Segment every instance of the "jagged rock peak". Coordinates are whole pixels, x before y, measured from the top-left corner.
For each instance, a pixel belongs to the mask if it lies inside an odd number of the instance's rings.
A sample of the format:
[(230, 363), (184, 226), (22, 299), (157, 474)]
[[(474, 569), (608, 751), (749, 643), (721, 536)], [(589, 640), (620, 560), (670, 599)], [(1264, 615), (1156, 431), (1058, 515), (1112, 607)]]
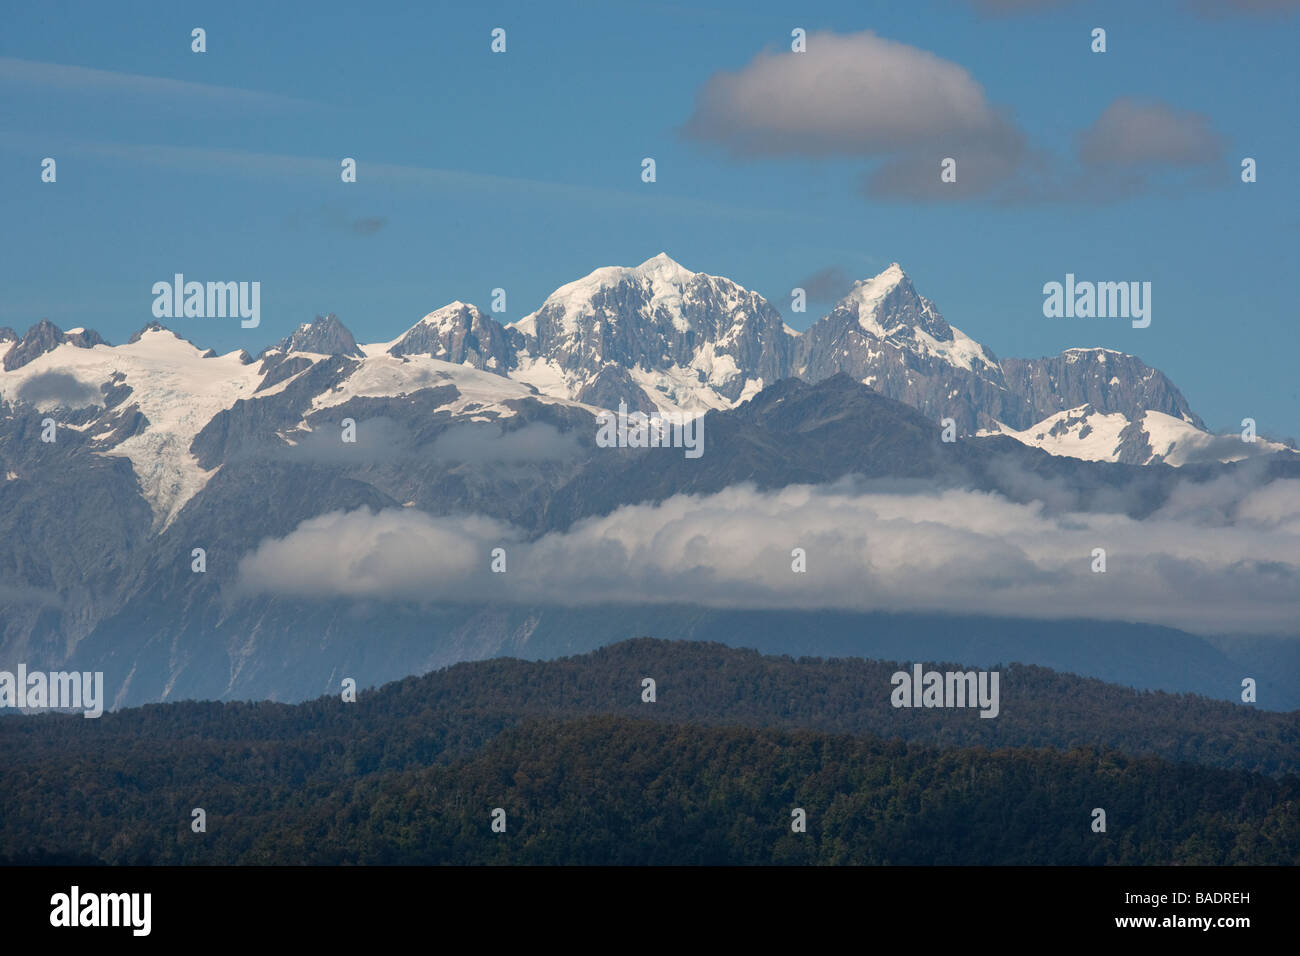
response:
[(70, 344), (76, 347), (83, 348), (109, 344), (96, 331), (79, 328), (71, 329), (66, 333), (46, 318), (42, 318), (37, 324), (33, 325), (21, 339), (14, 342), (5, 354), (3, 360), (3, 367), (7, 372), (22, 367), (36, 358), (64, 344)]
[(285, 353), (300, 352), (328, 355), (341, 355), (351, 357), (363, 357), (363, 353), (352, 334), (332, 312), (323, 316), (317, 315), (312, 322), (300, 325), (294, 333), (280, 342), (276, 348)]

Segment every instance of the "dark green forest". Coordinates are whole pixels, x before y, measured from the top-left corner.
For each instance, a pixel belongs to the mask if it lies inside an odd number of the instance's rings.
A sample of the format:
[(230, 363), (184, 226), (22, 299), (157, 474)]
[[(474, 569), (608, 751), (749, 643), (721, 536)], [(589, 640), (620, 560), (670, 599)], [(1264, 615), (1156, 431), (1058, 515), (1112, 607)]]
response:
[[(0, 718), (0, 861), (9, 863), (618, 864), (1293, 864), (1300, 856), (1299, 713), (1282, 714), (1191, 696), (1141, 692), (1024, 665), (1001, 667), (1001, 714), (982, 720), (975, 709), (895, 709), (889, 705), (890, 674), (906, 666), (887, 662), (770, 657), (713, 644), (640, 639), (554, 662), (497, 660), (469, 663), (362, 692), (352, 704), (334, 696), (302, 704), (186, 702), (145, 706), (89, 720), (68, 714)], [(195, 806), (207, 813), (207, 833), (190, 831)], [(806, 810), (807, 832), (791, 832), (792, 809)], [(655, 678), (657, 701), (641, 701), (643, 677)], [(491, 811), (505, 810), (506, 833), (492, 832)], [(1092, 810), (1106, 810), (1106, 833), (1092, 831)]]

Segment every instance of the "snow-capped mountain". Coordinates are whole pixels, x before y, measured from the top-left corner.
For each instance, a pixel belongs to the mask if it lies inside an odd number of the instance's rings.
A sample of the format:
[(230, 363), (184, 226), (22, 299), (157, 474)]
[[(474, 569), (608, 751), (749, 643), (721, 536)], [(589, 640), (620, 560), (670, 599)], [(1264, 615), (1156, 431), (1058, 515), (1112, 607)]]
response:
[(1176, 466), (1209, 462), (1231, 462), (1293, 450), (1289, 445), (1259, 437), (1249, 443), (1237, 434), (1213, 435), (1180, 392), (1164, 374), (1131, 355), (1104, 348), (1070, 348), (1058, 356), (1035, 359), (1008, 359), (1001, 362), (1009, 387), (1024, 397), (1041, 420), (1022, 428), (996, 421), (980, 431), (980, 435), (1003, 434), (1055, 454), (1090, 460), (1142, 465), (1161, 463)]
[[(58, 427), (76, 432), (101, 454), (128, 459), (160, 523), (165, 524), (211, 477), (190, 451), (193, 438), (222, 410), (253, 394), (261, 375), (239, 351), (215, 357), (155, 323), (122, 346), (110, 347), (95, 333), (65, 334), (44, 321), (48, 329), (37, 327), (5, 355), (6, 370), (0, 376), (0, 402), (9, 403), (10, 416), (23, 415), (25, 405), (43, 413), (61, 409), (72, 412)], [(52, 346), (34, 355), (21, 353), (35, 340)]]
[(387, 349), (385, 353), (396, 356), (422, 355), (460, 365), (466, 365), (504, 376), (517, 365), (516, 352), (510, 341), (511, 337), (502, 325), (480, 311), (476, 306), (456, 301), (425, 316)]
[(1029, 428), (1020, 431), (996, 424), (980, 434), (1004, 434), (1050, 453), (1088, 460), (1140, 465), (1163, 463), (1174, 466), (1212, 462), (1231, 462), (1293, 450), (1289, 446), (1262, 438), (1247, 443), (1238, 435), (1215, 435), (1187, 420), (1158, 411), (1140, 408), (1129, 414), (1105, 411), (1090, 404), (1052, 414)]
[(455, 302), (429, 313), (392, 341), (361, 345), (336, 315), (317, 316), (254, 360), (242, 351), (220, 356), (206, 352), (155, 322), (116, 348), (84, 328), (62, 331), (44, 319), (22, 336), (0, 328), (0, 396), (9, 416), (63, 408), (60, 427), (83, 433), (96, 453), (129, 459), (158, 527), (166, 527), (231, 455), (299, 446), (311, 436), (313, 416), (355, 400), (379, 401), (417, 395), (431, 413), (467, 421), (505, 421), (526, 398), (588, 412), (625, 403), (630, 409), (696, 412), (736, 407), (779, 380), (795, 377), (818, 383), (841, 373), (921, 412), (934, 423), (950, 416), (964, 435), (1003, 434), (1058, 455), (1126, 463), (1227, 461), (1285, 450), (1282, 444), (1210, 435), (1173, 383), (1135, 357), (1104, 349), (1071, 349), (1051, 359), (1004, 359), (948, 323), (897, 263), (854, 287), (803, 335), (790, 329), (770, 302), (724, 277), (691, 271), (662, 253), (634, 267), (604, 267), (556, 290), (533, 312), (506, 326), (471, 304)]
[(1104, 348), (1070, 348), (1058, 356), (1035, 359), (1006, 359), (1001, 363), (1008, 387), (1029, 401), (1036, 421), (1041, 421), (1058, 412), (1086, 405), (1105, 413), (1122, 413), (1128, 417), (1145, 410), (1163, 413), (1203, 431), (1206, 427), (1171, 381), (1161, 372), (1147, 366), (1135, 356)]
[(992, 420), (1025, 423), (1033, 420), (1025, 399), (1009, 390), (995, 354), (946, 322), (932, 302), (920, 296), (901, 267), (895, 262), (874, 278), (856, 283), (847, 295), (801, 337), (797, 373), (802, 377), (817, 382), (841, 371), (894, 399), (916, 407), (936, 420), (951, 416), (962, 433), (969, 434)]
[(537, 396), (531, 387), (470, 366), (417, 355), (394, 355), (373, 347), (367, 356), (335, 315), (305, 324), (254, 363), (243, 350), (220, 356), (201, 349), (154, 321), (121, 346), (109, 346), (94, 332), (63, 333), (46, 321), (12, 344), (4, 359), (13, 367), (0, 372), (0, 418), (22, 419), (36, 413), (60, 412), (58, 428), (75, 432), (96, 454), (128, 459), (159, 530), (168, 526), (229, 457), (248, 452), (247, 435), (254, 432), (262, 442), (268, 430), (287, 449), (299, 444), (311, 431), (310, 415), (352, 400), (437, 392), (428, 407), (472, 422), (514, 416), (510, 402)]
[(79, 328), (63, 331), (46, 319), (42, 319), (20, 339), (12, 329), (6, 328), (0, 329), (0, 346), (7, 343), (11, 346), (4, 354), (0, 365), (6, 372), (18, 369), (63, 344), (85, 349), (105, 342), (97, 333)]
[(794, 338), (787, 332), (779, 314), (765, 299), (725, 278), (692, 272), (662, 253), (634, 268), (605, 267), (554, 291), (538, 310), (508, 326), (522, 337), (517, 376), (543, 391), (599, 405), (616, 404), (620, 398), (634, 408), (662, 407), (695, 411), (733, 406), (774, 381), (790, 375)]
[[(6, 335), (0, 380), (0, 658), (39, 667), (105, 670), (115, 704), (186, 697), (313, 696), (345, 672), (376, 681), (493, 653), (561, 653), (572, 639), (570, 623), (543, 625), (538, 609), (410, 604), (239, 594), (241, 561), (267, 538), (283, 538), (316, 518), (359, 511), (462, 517), (515, 535), (543, 537), (629, 505), (753, 484), (760, 488), (829, 483), (855, 475), (996, 492), (1019, 502), (1039, 486), (1021, 476), (1034, 474), (1069, 496), (1072, 510), (1101, 497), (1151, 507), (1179, 485), (1173, 468), (1135, 469), (1109, 461), (1183, 461), (1191, 450), (1240, 457), (1242, 442), (1209, 447), (1194, 423), (1149, 410), (1139, 422), (1150, 453), (1103, 409), (1059, 412), (1066, 420), (988, 440), (940, 443), (938, 417), (998, 384), (993, 355), (943, 323), (932, 306), (916, 306), (899, 277), (864, 283), (814, 328), (841, 352), (889, 352), (901, 372), (884, 362), (871, 389), (868, 363), (808, 382), (795, 375), (794, 356), (822, 361), (760, 298), (724, 280), (652, 260), (648, 267), (599, 273), (510, 328), (463, 302), (438, 310), (388, 342), (359, 345), (335, 316), (319, 317), (258, 357), (208, 352), (153, 322), (117, 347), (86, 331), (37, 325), (26, 336)], [(644, 449), (599, 447), (594, 415), (628, 397), (666, 407), (711, 408), (702, 459)], [(1300, 479), (1300, 455), (1274, 454), (1261, 470), (1280, 478)], [(923, 370), (930, 390), (910, 392), (920, 411), (882, 393), (890, 381), (914, 388)], [(542, 354), (537, 315), (557, 351)], [(828, 334), (850, 316), (862, 333)], [(1200, 476), (1232, 473), (1231, 465), (1209, 465)], [(207, 556), (202, 574), (192, 564), (197, 548)], [(1109, 396), (1126, 396), (1122, 373)], [(52, 421), (58, 440), (43, 439)], [(437, 559), (421, 550), (411, 561)]]
[(334, 314), (330, 313), (324, 316), (316, 316), (312, 322), (301, 324), (295, 332), (275, 347), (277, 351), (287, 354), (296, 352), (325, 355), (340, 355), (360, 358), (363, 354), (352, 334)]

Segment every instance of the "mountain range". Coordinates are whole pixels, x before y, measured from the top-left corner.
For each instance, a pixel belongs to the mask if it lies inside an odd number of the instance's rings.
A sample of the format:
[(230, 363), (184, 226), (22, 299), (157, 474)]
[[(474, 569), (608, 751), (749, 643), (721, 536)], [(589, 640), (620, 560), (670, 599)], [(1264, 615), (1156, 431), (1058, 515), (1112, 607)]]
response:
[(155, 511), (168, 521), (200, 483), (186, 447), (213, 418), (253, 393), (268, 397), (298, 377), (320, 382), (309, 402), (314, 409), (354, 396), (387, 396), (411, 392), (433, 381), (455, 383), (485, 410), (528, 395), (571, 406), (694, 413), (736, 407), (772, 383), (794, 376), (814, 383), (842, 373), (920, 411), (936, 423), (951, 417), (959, 435), (1005, 434), (1054, 454), (1135, 464), (1228, 461), (1290, 450), (1287, 443), (1212, 435), (1171, 380), (1133, 356), (1100, 348), (1072, 349), (1052, 358), (1000, 360), (987, 348), (949, 324), (896, 263), (871, 279), (861, 281), (803, 334), (793, 331), (769, 302), (726, 278), (692, 272), (662, 253), (634, 268), (605, 267), (558, 289), (535, 311), (505, 326), (469, 303), (454, 302), (427, 315), (394, 341), (360, 346), (335, 315), (318, 316), (254, 361), (243, 351), (222, 356), (199, 350), (154, 322), (116, 349), (91, 330), (60, 330), (44, 319), (22, 336), (0, 327), (0, 398), (12, 413), (22, 405), (76, 412), (74, 426), (95, 433), (97, 449), (131, 459)]
[[(333, 314), (318, 317), (258, 356), (206, 352), (155, 322), (115, 347), (93, 332), (40, 322), (24, 335), (0, 328), (0, 661), (105, 670), (115, 706), (188, 697), (304, 699), (326, 691), (348, 674), (365, 685), (499, 653), (552, 657), (639, 635), (703, 636), (785, 652), (852, 653), (898, 647), (974, 663), (991, 653), (1142, 686), (1233, 697), (1242, 673), (1256, 673), (1271, 689), (1270, 706), (1292, 706), (1298, 662), (1288, 646), (1259, 644), (1249, 620), (1207, 637), (1109, 613), (1103, 626), (1073, 612), (1049, 640), (1018, 612), (926, 616), (898, 606), (867, 612), (818, 605), (708, 608), (660, 594), (645, 602), (621, 593), (598, 608), (567, 595), (525, 591), (516, 575), (484, 575), (460, 591), (436, 591), (437, 573), (394, 596), (353, 586), (370, 579), (365, 557), (341, 584), (312, 586), (330, 567), (313, 570), (278, 590), (259, 587), (258, 577), (281, 577), (292, 559), (249, 564), (265, 543), (309, 532), (326, 516), (365, 513), (468, 522), (446, 547), (464, 550), (477, 534), (506, 536), (520, 549), (633, 507), (751, 487), (759, 492), (853, 480), (924, 483), (930, 489), (966, 489), (1058, 513), (1110, 511), (1141, 521), (1194, 486), (1300, 478), (1300, 456), (1280, 443), (1211, 435), (1171, 381), (1133, 356), (1081, 348), (1044, 360), (1003, 360), (946, 322), (896, 264), (854, 288), (805, 333), (793, 332), (768, 302), (727, 279), (689, 271), (662, 254), (634, 268), (608, 267), (558, 289), (535, 312), (505, 326), (466, 302), (439, 308), (390, 342), (361, 345)], [(622, 402), (632, 409), (705, 414), (704, 457), (597, 447), (595, 415)], [(1003, 638), (985, 647), (961, 635), (993, 632)], [(958, 441), (941, 440), (943, 418), (953, 418)], [(356, 441), (340, 441), (351, 421)]]

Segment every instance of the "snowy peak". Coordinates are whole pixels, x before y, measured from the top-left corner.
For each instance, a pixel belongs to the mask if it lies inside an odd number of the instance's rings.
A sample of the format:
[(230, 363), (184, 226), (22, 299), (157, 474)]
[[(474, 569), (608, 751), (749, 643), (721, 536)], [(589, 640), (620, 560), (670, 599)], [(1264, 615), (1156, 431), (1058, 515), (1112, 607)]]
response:
[(828, 314), (808, 329), (798, 342), (798, 375), (814, 382), (843, 373), (892, 398), (910, 404), (938, 418), (953, 417), (962, 433), (968, 434), (996, 419), (1025, 425), (1032, 421), (1022, 399), (1007, 394), (998, 360), (991, 351), (947, 323), (933, 303), (918, 294), (901, 266), (896, 261), (876, 276), (858, 281)]
[(421, 326), (442, 327), (459, 323), (463, 316), (468, 316), (475, 320), (481, 321), (482, 313), (475, 305), (456, 300), (428, 314), (413, 326), (412, 330)]
[(799, 377), (813, 384), (840, 374), (921, 411), (935, 423), (951, 417), (962, 436), (999, 431), (1057, 454), (1140, 463), (1230, 459), (1263, 451), (1225, 444), (1231, 436), (1211, 436), (1171, 381), (1133, 356), (1106, 349), (1074, 348), (1052, 358), (1004, 361), (946, 321), (896, 261), (852, 289), (800, 336), (763, 297), (722, 276), (692, 271), (662, 252), (634, 266), (606, 266), (556, 289), (535, 312), (507, 326), (470, 303), (455, 301), (430, 312), (394, 340), (361, 347), (335, 315), (316, 316), (252, 364), (244, 352), (216, 357), (154, 322), (117, 348), (108, 347), (96, 333), (39, 323), (22, 336), (0, 328), (0, 401), (52, 405), (72, 410), (102, 453), (129, 456), (155, 513), (166, 522), (207, 479), (209, 464), (221, 461), (211, 438), (199, 453), (190, 447), (209, 420), (244, 399), (282, 403), (285, 428), (295, 428), (306, 413), (348, 400), (409, 394), (435, 385), (454, 384), (461, 396), (449, 413), (474, 415), (531, 394), (542, 401), (693, 413), (735, 407), (781, 379)]
[(575, 323), (585, 316), (600, 315), (607, 319), (618, 319), (618, 308), (607, 308), (607, 300), (640, 298), (653, 310), (661, 308), (680, 314), (681, 298), (686, 287), (699, 275), (685, 268), (662, 252), (635, 267), (611, 266), (598, 268), (582, 278), (559, 287), (546, 300), (538, 311), (520, 320), (517, 326), (528, 335), (536, 324), (530, 321), (543, 312), (562, 315)]
[(938, 342), (951, 342), (954, 337), (953, 330), (929, 301), (918, 294), (909, 278), (898, 263), (893, 263), (875, 277), (855, 282), (849, 293), (836, 304), (831, 313), (838, 311), (854, 316), (862, 330), (877, 338), (893, 336), (909, 338), (913, 329), (919, 329)]
[(129, 337), (127, 344), (132, 345), (140, 341), (147, 335), (162, 335), (176, 340), (195, 352), (201, 352), (203, 357), (217, 357), (213, 349), (203, 350), (190, 340), (159, 322), (155, 320), (146, 325)]
[(503, 375), (516, 366), (517, 362), (511, 335), (506, 328), (471, 304), (455, 301), (425, 316), (387, 350), (387, 354), (400, 357), (422, 355)]
[[(11, 371), (22, 367), (41, 355), (51, 351), (63, 344), (70, 344), (79, 348), (91, 348), (96, 345), (106, 345), (105, 340), (93, 330), (75, 329), (65, 333), (47, 319), (42, 319), (28, 330), (20, 341), (12, 330), (3, 330), (15, 336), (13, 343), (4, 354), (2, 364), (4, 371)], [(0, 335), (0, 343), (7, 341)]]
[(684, 267), (665, 253), (662, 252), (638, 265), (633, 271), (645, 276), (653, 282), (663, 282), (683, 286), (697, 275)]
[(296, 352), (326, 355), (339, 355), (360, 358), (363, 354), (351, 333), (332, 312), (324, 316), (317, 315), (311, 323), (304, 323), (290, 336), (279, 343), (276, 348), (286, 354)]
[(869, 279), (857, 280), (846, 295), (834, 306), (851, 309), (857, 313), (863, 321), (872, 319), (879, 310), (882, 303), (902, 285), (906, 283), (903, 293), (915, 296), (915, 291), (909, 279), (899, 264), (895, 262), (876, 276)]
[[(630, 407), (724, 408), (768, 382), (792, 374), (792, 340), (775, 309), (760, 296), (725, 278), (691, 271), (662, 252), (634, 267), (614, 266), (599, 268), (581, 279), (557, 288), (538, 310), (507, 327), (520, 337), (520, 367), (524, 380), (584, 401), (583, 395), (612, 395), (621, 388)], [(613, 364), (627, 373), (620, 376), (604, 369)]]

